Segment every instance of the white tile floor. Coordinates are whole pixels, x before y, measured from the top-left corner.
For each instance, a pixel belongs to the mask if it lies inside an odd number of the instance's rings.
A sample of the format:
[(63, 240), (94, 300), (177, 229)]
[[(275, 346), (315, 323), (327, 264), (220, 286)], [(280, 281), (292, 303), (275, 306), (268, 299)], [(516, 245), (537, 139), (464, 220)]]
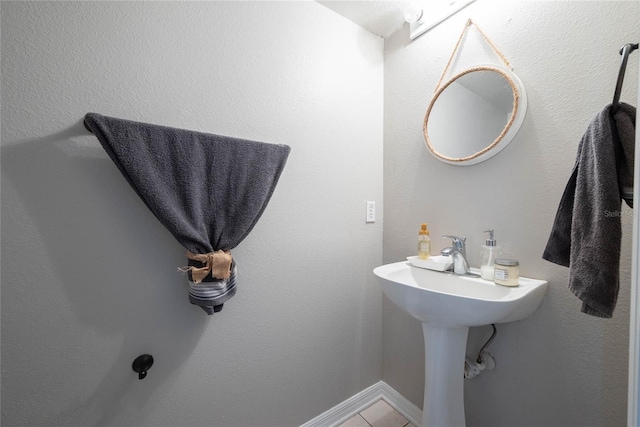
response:
[(383, 400), (379, 400), (379, 401), (370, 406), (348, 420), (339, 427), (416, 427), (386, 402)]

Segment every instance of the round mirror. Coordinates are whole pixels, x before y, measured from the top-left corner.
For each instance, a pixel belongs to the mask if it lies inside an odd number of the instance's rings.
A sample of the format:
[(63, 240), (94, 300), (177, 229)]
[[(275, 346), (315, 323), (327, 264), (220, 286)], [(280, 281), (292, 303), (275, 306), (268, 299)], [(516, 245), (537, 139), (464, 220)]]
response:
[(526, 111), (526, 95), (523, 84), (514, 73), (509, 70), (494, 66), (480, 66), (468, 69), (456, 75), (437, 91), (428, 108), (424, 121), (423, 131), (428, 149), (437, 158), (445, 162), (456, 165), (471, 165), (486, 160), (499, 152), (513, 139), (522, 124)]

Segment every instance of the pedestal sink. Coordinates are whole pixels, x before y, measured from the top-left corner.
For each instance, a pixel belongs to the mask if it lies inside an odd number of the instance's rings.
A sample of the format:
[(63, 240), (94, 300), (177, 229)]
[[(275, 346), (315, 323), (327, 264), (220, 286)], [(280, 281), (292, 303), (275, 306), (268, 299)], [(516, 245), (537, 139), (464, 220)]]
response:
[(413, 317), (422, 322), (425, 348), (425, 384), (422, 427), (465, 427), (463, 392), (463, 374), (468, 327), (521, 320), (531, 315), (538, 307), (546, 291), (547, 281), (519, 277), (519, 287), (506, 287), (478, 278), (428, 270), (411, 266), (409, 262), (398, 262), (374, 268), (374, 274), (382, 279), (382, 289), (389, 299)]

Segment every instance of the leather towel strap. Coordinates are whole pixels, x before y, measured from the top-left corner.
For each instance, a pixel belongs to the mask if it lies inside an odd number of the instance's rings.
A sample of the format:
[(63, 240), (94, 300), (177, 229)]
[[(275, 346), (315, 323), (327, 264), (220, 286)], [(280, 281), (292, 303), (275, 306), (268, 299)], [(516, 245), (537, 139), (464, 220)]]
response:
[(214, 278), (221, 279), (229, 279), (231, 271), (232, 257), (229, 251), (218, 250), (218, 251), (202, 254), (195, 254), (190, 251), (187, 251), (187, 258), (191, 260), (200, 262), (205, 265), (201, 267), (190, 266), (186, 267), (181, 267), (179, 270), (185, 272), (190, 271), (194, 283), (201, 283), (210, 272)]

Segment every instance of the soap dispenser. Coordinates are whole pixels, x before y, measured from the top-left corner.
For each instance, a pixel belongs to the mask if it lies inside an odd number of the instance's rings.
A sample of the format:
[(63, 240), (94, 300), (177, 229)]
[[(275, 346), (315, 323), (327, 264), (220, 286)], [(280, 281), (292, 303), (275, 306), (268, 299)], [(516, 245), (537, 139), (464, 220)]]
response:
[(418, 237), (418, 258), (422, 260), (427, 260), (430, 256), (430, 241), (429, 232), (427, 228), (427, 223), (423, 223), (419, 232)]
[(494, 275), (495, 261), (499, 254), (500, 250), (499, 246), (494, 238), (494, 229), (484, 231), (485, 233), (489, 233), (489, 237), (490, 238), (486, 239), (485, 245), (481, 246), (482, 255), (481, 274), (481, 278), (487, 280), (494, 281)]

